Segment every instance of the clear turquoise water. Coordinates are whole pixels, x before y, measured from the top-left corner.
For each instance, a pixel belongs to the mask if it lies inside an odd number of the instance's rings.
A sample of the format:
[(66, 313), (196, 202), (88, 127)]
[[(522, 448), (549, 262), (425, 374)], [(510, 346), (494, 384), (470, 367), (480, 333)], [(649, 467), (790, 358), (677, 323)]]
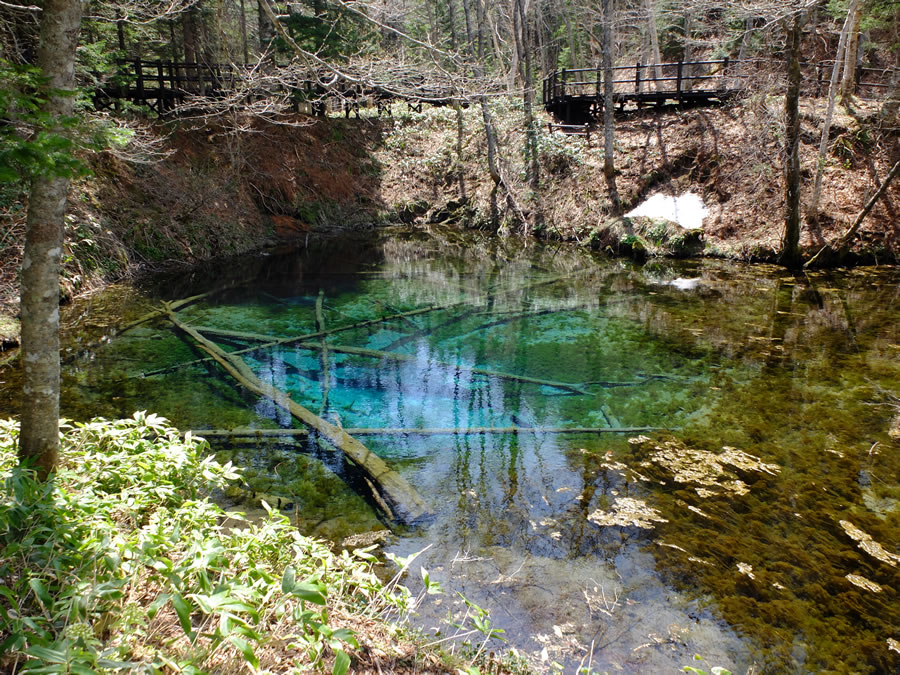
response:
[[(218, 286), (221, 291), (179, 313), (192, 325), (286, 337), (316, 331), (315, 304), (321, 290), (326, 328), (431, 306), (432, 311), (331, 335), (327, 343), (394, 352), (412, 357), (402, 362), (328, 351), (325, 371), (321, 351), (287, 344), (244, 355), (254, 372), (318, 414), (345, 427), (391, 428), (552, 427), (655, 427), (644, 446), (628, 443), (633, 434), (398, 434), (359, 437), (405, 477), (437, 512), (434, 520), (390, 536), (386, 549), (405, 555), (424, 548), (409, 583), (416, 587), (420, 562), (448, 591), (423, 603), (417, 621), (428, 630), (465, 608), (455, 591), (486, 608), (512, 645), (575, 670), (581, 662), (599, 671), (676, 672), (698, 652), (712, 665), (772, 672), (894, 672), (900, 663), (888, 640), (900, 640), (898, 500), (898, 445), (888, 434), (900, 385), (899, 272), (871, 268), (794, 277), (776, 268), (716, 262), (654, 262), (638, 265), (567, 250), (501, 242), (452, 232), (412, 233), (398, 230), (376, 237), (342, 239), (160, 282), (154, 293), (172, 299)], [(201, 364), (143, 378), (141, 374), (202, 356), (165, 323), (140, 326), (67, 365), (63, 411), (75, 417), (128, 415), (135, 409), (152, 409), (184, 428), (295, 427), (285, 409), (241, 390), (212, 364)], [(336, 539), (386, 527), (355, 475), (337, 454), (305, 439), (246, 443), (216, 442), (213, 449), (245, 467), (249, 492), (277, 497), (307, 532)], [(677, 456), (734, 447), (776, 467), (771, 473), (724, 466), (705, 495), (701, 478), (685, 479), (653, 454), (667, 440)], [(630, 499), (639, 500), (658, 517), (649, 528), (601, 522)], [(574, 385), (585, 392), (471, 373), (470, 366)], [(868, 534), (885, 554), (860, 549), (841, 520)], [(873, 582), (880, 593), (855, 585), (847, 575)], [(744, 495), (721, 488), (731, 480), (742, 480)], [(249, 346), (252, 340), (219, 341), (226, 349)]]

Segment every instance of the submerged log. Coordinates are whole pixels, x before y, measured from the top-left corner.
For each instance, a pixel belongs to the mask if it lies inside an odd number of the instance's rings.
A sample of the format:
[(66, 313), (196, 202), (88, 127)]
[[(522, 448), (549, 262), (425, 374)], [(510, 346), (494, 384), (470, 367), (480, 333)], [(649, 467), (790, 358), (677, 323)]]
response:
[[(554, 388), (580, 395), (591, 395), (577, 383), (558, 382), (476, 367), (453, 364), (442, 362), (431, 362), (435, 365), (454, 370), (467, 372), (492, 377)], [(378, 359), (405, 362), (413, 362), (418, 360), (418, 356), (357, 347), (328, 345), (327, 349), (332, 352), (369, 357)], [(206, 334), (227, 337), (239, 337), (236, 331), (224, 331), (197, 325), (196, 330)], [(307, 342), (294, 342), (294, 346), (307, 350), (318, 350), (323, 349), (322, 343)], [(243, 350), (231, 352), (232, 356), (243, 352)]]
[(167, 316), (176, 327), (193, 338), (201, 349), (205, 351), (243, 386), (252, 392), (270, 399), (289, 410), (293, 416), (319, 433), (321, 437), (340, 450), (365, 473), (368, 478), (379, 490), (378, 498), (386, 501), (397, 518), (408, 524), (433, 516), (433, 512), (410, 484), (396, 472), (389, 468), (385, 462), (345, 431), (329, 423), (294, 401), (285, 393), (273, 386), (260, 380), (239, 356), (227, 353), (193, 328), (180, 321), (173, 311), (167, 307)]
[[(116, 334), (120, 334), (153, 319), (167, 315), (167, 309), (154, 310), (116, 330)], [(167, 304), (167, 308), (173, 310), (177, 310), (202, 299), (216, 292), (219, 289), (177, 300)]]
[[(322, 337), (320, 344), (322, 348), (320, 355), (321, 367), (322, 399), (320, 407), (319, 415), (322, 416), (327, 412), (330, 392), (330, 375), (329, 360), (326, 337)], [(323, 305), (324, 303), (324, 290), (320, 289), (316, 302), (315, 308), (316, 318), (316, 327), (319, 332), (325, 331), (325, 325)]]
[[(570, 434), (647, 433), (661, 430), (656, 427), (551, 427), (544, 426), (534, 427), (524, 427), (512, 426), (508, 427), (427, 428), (344, 428), (343, 431), (353, 436), (404, 435), (419, 435), (423, 436), (444, 435), (461, 435), (518, 434), (539, 433), (561, 435)], [(191, 430), (192, 436), (207, 438), (255, 439), (289, 437), (307, 437), (310, 432), (306, 429), (285, 428), (287, 429), (203, 429)]]
[[(203, 331), (210, 335), (235, 338), (247, 341), (259, 342), (260, 344), (231, 352), (235, 356), (271, 347), (324, 337), (397, 319), (406, 320), (410, 317), (431, 312), (447, 310), (474, 304), (482, 304), (497, 296), (526, 291), (543, 286), (550, 285), (571, 277), (558, 276), (542, 281), (516, 288), (501, 290), (491, 290), (485, 298), (475, 299), (471, 302), (459, 302), (437, 305), (433, 305), (353, 323), (348, 325), (301, 335), (282, 338), (249, 332), (230, 331), (225, 329), (208, 328)], [(158, 375), (182, 368), (209, 362), (212, 358), (202, 358), (142, 373), (142, 378)]]
[[(445, 309), (441, 306), (429, 306), (423, 308), (363, 321), (322, 331), (284, 338), (278, 338), (268, 335), (214, 328), (208, 328), (203, 331), (210, 335), (262, 343), (230, 353), (234, 355), (240, 355), (275, 346), (293, 343), (299, 341), (320, 338), (397, 319)], [(143, 378), (166, 373), (182, 368), (209, 362), (212, 358), (202, 358), (142, 373)]]

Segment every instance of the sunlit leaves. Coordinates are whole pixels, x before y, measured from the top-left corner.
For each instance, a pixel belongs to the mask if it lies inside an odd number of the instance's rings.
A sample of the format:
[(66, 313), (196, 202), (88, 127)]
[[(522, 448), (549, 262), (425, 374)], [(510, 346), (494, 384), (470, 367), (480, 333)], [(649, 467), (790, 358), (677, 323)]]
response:
[[(0, 468), (4, 482), (0, 500), (0, 650), (19, 654), (21, 673), (81, 673), (139, 669), (202, 673), (222, 652), (256, 669), (277, 625), (281, 626), (278, 639), (298, 665), (320, 667), (333, 657), (335, 673), (347, 672), (350, 662), (349, 648), (359, 648), (352, 630), (331, 625), (327, 602), (363, 607), (374, 598), (389, 607), (396, 594), (386, 591), (371, 571), (371, 556), (331, 552), (324, 545), (301, 536), (277, 510), (258, 524), (232, 518), (233, 527), (222, 527), (223, 511), (203, 497), (205, 492), (238, 476), (232, 467), (201, 457), (206, 441), (182, 436), (161, 417), (137, 412), (132, 419), (63, 424), (62, 463), (53, 482), (41, 484), (16, 466), (15, 445), (18, 429), (14, 423), (0, 420)], [(159, 641), (159, 632), (178, 635)], [(407, 596), (396, 592), (400, 605)]]

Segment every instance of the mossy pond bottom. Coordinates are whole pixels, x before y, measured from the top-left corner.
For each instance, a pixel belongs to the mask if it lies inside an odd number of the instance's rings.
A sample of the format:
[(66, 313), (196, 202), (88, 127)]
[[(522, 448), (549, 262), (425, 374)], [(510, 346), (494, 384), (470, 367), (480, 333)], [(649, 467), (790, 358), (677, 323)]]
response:
[[(640, 265), (567, 251), (441, 232), (398, 231), (333, 240), (236, 264), (229, 262), (161, 283), (150, 295), (171, 300), (216, 288), (216, 292), (178, 312), (228, 351), (260, 345), (264, 337), (285, 338), (377, 321), (320, 337), (247, 351), (242, 357), (258, 376), (333, 424), (369, 430), (360, 440), (415, 487), (437, 515), (385, 537), (386, 550), (402, 556), (425, 549), (413, 566), (413, 587), (421, 564), (446, 592), (423, 603), (417, 619), (428, 632), (466, 611), (458, 592), (485, 609), (509, 643), (574, 672), (581, 663), (599, 672), (676, 672), (696, 654), (736, 672), (896, 672), (900, 666), (900, 509), (897, 408), (900, 383), (900, 274), (896, 270), (862, 269), (793, 276), (778, 268), (714, 262), (652, 262)], [(300, 426), (282, 406), (246, 392), (212, 362), (173, 367), (206, 356), (164, 321), (139, 326), (67, 362), (63, 412), (73, 417), (130, 415), (136, 409), (154, 410), (184, 429), (281, 429)], [(213, 440), (213, 451), (245, 468), (246, 490), (282, 505), (307, 533), (335, 539), (386, 529), (361, 480), (336, 453), (308, 437)], [(608, 432), (612, 428), (647, 428), (642, 431)]]

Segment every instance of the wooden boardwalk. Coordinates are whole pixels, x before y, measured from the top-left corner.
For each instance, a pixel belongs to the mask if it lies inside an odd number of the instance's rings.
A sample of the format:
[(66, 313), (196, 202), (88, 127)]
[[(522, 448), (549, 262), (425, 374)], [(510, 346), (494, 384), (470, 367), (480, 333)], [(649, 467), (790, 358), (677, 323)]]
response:
[[(404, 100), (411, 109), (421, 112), (423, 103), (440, 106), (452, 104), (455, 94), (448, 86), (429, 84), (423, 74), (411, 74), (391, 85), (360, 84), (364, 77), (342, 77), (330, 71), (309, 71), (261, 73), (257, 65), (247, 66), (224, 63), (189, 63), (174, 61), (132, 59), (117, 61), (117, 72), (93, 92), (96, 109), (118, 107), (123, 100), (146, 106), (161, 116), (180, 109), (211, 107), (216, 101), (235, 106), (243, 102), (276, 97), (295, 110), (323, 117), (329, 111), (343, 111), (347, 117), (367, 106), (377, 108), (379, 115), (391, 112), (390, 103)], [(779, 67), (772, 61), (739, 61), (727, 59), (620, 66), (613, 68), (614, 103), (621, 109), (628, 105), (639, 107), (670, 103), (681, 105), (721, 102), (746, 90), (752, 78)], [(558, 70), (543, 80), (543, 102), (548, 113), (566, 125), (581, 125), (597, 120), (603, 108), (602, 68)], [(802, 65), (805, 96), (820, 96), (827, 92), (833, 61)], [(888, 90), (892, 69), (858, 68), (857, 94), (876, 93), (882, 95)], [(466, 106), (464, 96), (457, 94), (455, 100)]]
[[(720, 60), (650, 64), (638, 64), (613, 67), (613, 100), (620, 109), (630, 104), (640, 107), (671, 102), (678, 104), (707, 104), (714, 100), (723, 101), (743, 90), (746, 78), (728, 58)], [(603, 109), (604, 88), (601, 68), (584, 68), (580, 69), (563, 69), (550, 74), (543, 82), (543, 100), (546, 111), (566, 124), (577, 124), (589, 122), (597, 118)]]
[(342, 110), (347, 117), (353, 112), (358, 116), (360, 108), (366, 106), (376, 107), (379, 115), (390, 112), (390, 104), (395, 101), (406, 101), (410, 109), (421, 112), (423, 103), (440, 106), (453, 103), (452, 92), (440, 86), (428, 86), (422, 79), (400, 83), (397, 89), (407, 88), (417, 94), (402, 94), (384, 87), (366, 85), (344, 79), (330, 72), (307, 72), (268, 78), (251, 67), (226, 63), (195, 63), (172, 61), (131, 59), (118, 61), (116, 74), (93, 92), (93, 101), (98, 110), (117, 107), (122, 100), (146, 106), (161, 116), (181, 108), (207, 106), (216, 101), (259, 99), (275, 96), (285, 99), (296, 112), (302, 109), (311, 114), (323, 116), (330, 110)]
[[(724, 101), (747, 90), (750, 80), (760, 72), (773, 67), (773, 61), (751, 60), (741, 61), (725, 59), (714, 60), (619, 66), (613, 68), (613, 100), (620, 110), (629, 104), (638, 108), (669, 103), (677, 105), (701, 105)], [(596, 120), (602, 114), (604, 91), (601, 67), (558, 70), (543, 80), (543, 102), (548, 113), (566, 125), (582, 125)], [(819, 96), (827, 93), (833, 62), (803, 63), (804, 95)], [(859, 68), (857, 72), (856, 93), (885, 92), (889, 86), (890, 69)]]

